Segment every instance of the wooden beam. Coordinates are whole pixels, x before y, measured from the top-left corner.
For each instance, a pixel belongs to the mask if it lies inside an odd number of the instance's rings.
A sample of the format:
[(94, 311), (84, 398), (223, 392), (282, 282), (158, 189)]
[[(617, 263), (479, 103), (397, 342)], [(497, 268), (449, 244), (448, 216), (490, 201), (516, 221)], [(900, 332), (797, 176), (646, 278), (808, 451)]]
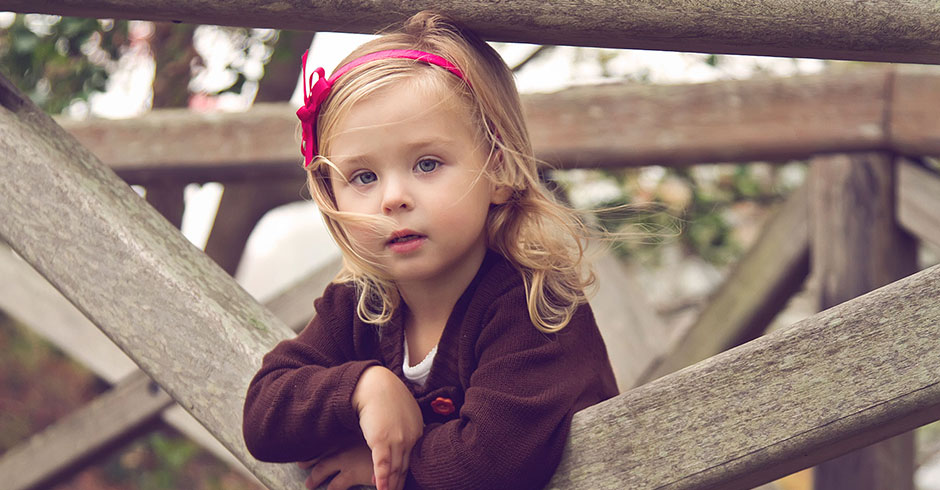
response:
[(155, 418), (164, 408), (173, 403), (172, 399), (140, 371), (80, 409), (0, 456), (0, 474), (7, 490), (24, 490), (43, 486), (80, 466), (114, 445), (118, 441), (123, 441), (140, 430), (143, 424)]
[[(679, 165), (713, 162), (784, 161), (824, 152), (881, 150), (890, 146), (884, 120), (890, 105), (886, 103), (891, 72), (881, 69), (866, 69), (811, 76), (664, 86), (616, 84), (573, 88), (550, 94), (522, 96), (537, 157), (559, 168), (608, 166)], [(171, 177), (189, 181), (225, 181), (269, 179), (292, 179), (302, 182), (294, 108), (284, 104), (257, 104), (246, 113), (200, 114), (182, 110), (160, 110), (135, 119), (74, 121), (60, 118), (60, 123), (128, 182), (143, 185), (154, 179)], [(922, 115), (925, 124), (940, 125), (940, 113)]]
[[(810, 173), (812, 232), (812, 269), (820, 284), (820, 307), (827, 308), (836, 305), (916, 271), (916, 242), (900, 228), (895, 220), (895, 168), (893, 155), (882, 153), (820, 156), (811, 160)], [(848, 488), (859, 490), (913, 490), (914, 439), (912, 433), (885, 441), (820, 465), (814, 472), (815, 487), (819, 490), (838, 490)], [(908, 328), (897, 324), (894, 328)]]
[(897, 219), (900, 225), (906, 230), (919, 238), (940, 246), (940, 176), (910, 161), (902, 159), (898, 166)]
[(758, 240), (738, 263), (711, 299), (696, 321), (652, 369), (642, 377), (644, 382), (655, 379), (688, 366), (760, 336), (773, 317), (783, 308), (791, 296), (799, 290), (809, 272), (809, 254), (808, 193), (805, 186), (793, 192), (765, 226)]
[(796, 323), (789, 329), (777, 331), (575, 414), (568, 445), (560, 466), (549, 486), (555, 488), (747, 489), (868, 444), (940, 419), (940, 302), (940, 266), (936, 266)]
[(922, 66), (918, 67), (904, 67), (891, 82), (891, 103), (888, 122), (892, 144), (895, 153), (911, 156), (920, 156), (927, 155), (940, 156), (940, 113), (937, 109), (940, 105), (940, 68), (933, 66)]
[(922, 63), (940, 63), (940, 6), (931, 0), (896, 2), (889, 0), (871, 0), (864, 2), (796, 0), (687, 2), (682, 0), (627, 0), (559, 5), (534, 1), (497, 2), (453, 0), (338, 3), (295, 0), (260, 2), (250, 0), (214, 1), (163, 0), (157, 3), (145, 0), (0, 0), (1, 10), (103, 18), (122, 18), (304, 30), (372, 33), (392, 25), (421, 10), (430, 9), (446, 13), (490, 40), (535, 43), (718, 53)]
[(681, 165), (718, 162), (783, 161), (807, 157), (816, 153), (881, 148), (888, 144), (883, 122), (886, 106), (886, 84), (890, 73), (881, 68), (819, 75), (677, 85), (614, 84), (577, 87), (550, 94), (527, 95), (523, 98), (534, 146), (540, 159), (559, 167), (614, 167), (652, 165)]
[(56, 124), (5, 79), (0, 77), (0, 170), (6, 176), (0, 183), (0, 236), (99, 327), (172, 396), (266, 484), (277, 488), (300, 485), (304, 476), (296, 466), (261, 464), (248, 455), (241, 437), (240, 418), (246, 385), (256, 369), (257, 360), (280, 340), (291, 336), (291, 331), (236, 284), (231, 277), (195, 247), (109, 169)]
[[(15, 318), (103, 379), (111, 383), (122, 383), (141, 374), (134, 364), (78, 310), (4, 244), (0, 243), (0, 276), (14, 280), (0, 281), (0, 309)], [(310, 319), (315, 291), (322, 291), (339, 270), (339, 261), (337, 257), (266, 302), (265, 306), (295, 331), (303, 327)], [(204, 428), (170, 400), (161, 415), (163, 421), (225, 461), (244, 471), (242, 466), (211, 436), (207, 436)], [(65, 436), (63, 444), (76, 456), (82, 455), (81, 446), (101, 444), (94, 440), (82, 441)], [(41, 437), (42, 445), (55, 446), (62, 441), (55, 438)], [(149, 414), (137, 411), (138, 423), (144, 424)], [(99, 423), (93, 420), (77, 423), (82, 426), (93, 426)], [(150, 394), (144, 394), (139, 404), (149, 404)], [(63, 461), (60, 466), (70, 469), (76, 466)], [(5, 470), (0, 469), (0, 481), (6, 481)], [(0, 459), (0, 468), (15, 468), (5, 464)], [(61, 467), (55, 466), (48, 470), (61, 472)], [(132, 421), (127, 421), (127, 427), (133, 427)], [(53, 454), (60, 454), (64, 451), (54, 450)], [(29, 455), (39, 450), (29, 450)]]

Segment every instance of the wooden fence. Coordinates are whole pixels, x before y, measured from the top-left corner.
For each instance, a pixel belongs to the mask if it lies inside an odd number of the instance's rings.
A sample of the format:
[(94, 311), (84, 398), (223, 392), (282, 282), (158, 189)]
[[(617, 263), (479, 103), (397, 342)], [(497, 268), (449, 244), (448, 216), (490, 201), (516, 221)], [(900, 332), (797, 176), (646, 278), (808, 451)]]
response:
[[(569, 445), (552, 485), (559, 487), (747, 488), (940, 418), (940, 347), (940, 267), (924, 271), (846, 303), (841, 302), (913, 272), (911, 236), (940, 244), (940, 179), (905, 158), (940, 154), (937, 111), (940, 83), (933, 69), (878, 69), (810, 77), (669, 87), (606, 87), (577, 89), (525, 99), (539, 156), (564, 166), (607, 166), (812, 158), (814, 184), (791, 197), (694, 326), (672, 346), (663, 343), (657, 319), (643, 316), (622, 322), (631, 309), (611, 311), (605, 335), (615, 361), (643, 334), (654, 347), (618, 367), (618, 379), (625, 389), (664, 376), (576, 416)], [(151, 389), (144, 374), (132, 374), (101, 400), (0, 459), (0, 476), (18, 488), (36, 484), (172, 404), (171, 398), (188, 410), (262, 481), (273, 488), (296, 487), (303, 477), (291, 466), (260, 464), (245, 453), (238, 428), (244, 389), (262, 353), (291, 333), (279, 316), (292, 326), (303, 320), (310, 298), (281, 297), (262, 308), (230, 280), (237, 258), (217, 256), (225, 271), (184, 240), (171, 224), (181, 216), (181, 188), (186, 181), (223, 180), (231, 200), (219, 212), (251, 217), (221, 229), (229, 236), (245, 236), (264, 211), (297, 198), (296, 144), (291, 138), (294, 123), (286, 106), (264, 106), (244, 115), (200, 116), (168, 110), (130, 122), (86, 124), (71, 128), (87, 150), (6, 82), (0, 79), (0, 162), (5, 178), (0, 184), (0, 236), (169, 393)], [(934, 62), (937, 11), (929, 2), (909, 2), (898, 8), (897, 22), (921, 13), (921, 28), (883, 34), (884, 50), (834, 36), (818, 47), (825, 56)], [(708, 358), (756, 335), (808, 273), (809, 265), (828, 278), (824, 301), (834, 307), (793, 327)], [(0, 2), (0, 8), (105, 16), (126, 15), (196, 21), (200, 3), (161, 2), (160, 6), (115, 7), (106, 2), (83, 2), (79, 8), (52, 2)], [(63, 453), (31, 476), (24, 470), (35, 454), (49, 455), (91, 419), (112, 429), (71, 454)], [(239, 130), (250, 136), (259, 153), (197, 151), (214, 141), (235, 142)], [(732, 42), (704, 28), (705, 46), (730, 45), (744, 53), (764, 49), (742, 38)], [(804, 54), (797, 27), (781, 30), (780, 54)], [(167, 222), (119, 178), (148, 186), (148, 197), (171, 221)], [(221, 9), (214, 22), (239, 23), (260, 12), (248, 8), (230, 17)], [(929, 47), (894, 52), (913, 31)], [(271, 196), (246, 210), (233, 204), (252, 194)], [(329, 269), (298, 290), (320, 291)], [(555, 127), (566, 129), (568, 145), (553, 147)], [(860, 15), (873, 15), (888, 3), (868, 2)], [(362, 15), (367, 30), (391, 18)], [(622, 33), (617, 39), (642, 47), (641, 36)], [(839, 258), (866, 265), (861, 278)], [(668, 47), (688, 50), (690, 41), (677, 36)], [(715, 9), (714, 16), (734, 15), (730, 7)], [(643, 3), (618, 6), (644, 13)], [(824, 254), (839, 239), (840, 254)], [(122, 424), (115, 423), (114, 412), (128, 415)], [(18, 263), (8, 252), (0, 264)], [(580, 42), (574, 25), (568, 42)], [(528, 12), (528, 25), (543, 21)], [(147, 139), (129, 136), (146, 129)], [(295, 17), (273, 12), (271, 19)], [(792, 21), (789, 11), (775, 14)]]

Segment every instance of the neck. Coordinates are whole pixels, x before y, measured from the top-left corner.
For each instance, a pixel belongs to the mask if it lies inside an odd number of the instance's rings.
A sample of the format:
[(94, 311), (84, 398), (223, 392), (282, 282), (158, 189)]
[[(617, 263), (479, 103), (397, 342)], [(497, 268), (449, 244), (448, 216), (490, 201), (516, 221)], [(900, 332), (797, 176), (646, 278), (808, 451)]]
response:
[(482, 248), (474, 260), (466, 261), (464, 266), (459, 269), (453, 269), (438, 277), (418, 281), (398, 282), (397, 285), (402, 299), (407, 305), (412, 317), (408, 323), (414, 326), (438, 326), (442, 331), (456, 303), (476, 275), (486, 253), (486, 249)]

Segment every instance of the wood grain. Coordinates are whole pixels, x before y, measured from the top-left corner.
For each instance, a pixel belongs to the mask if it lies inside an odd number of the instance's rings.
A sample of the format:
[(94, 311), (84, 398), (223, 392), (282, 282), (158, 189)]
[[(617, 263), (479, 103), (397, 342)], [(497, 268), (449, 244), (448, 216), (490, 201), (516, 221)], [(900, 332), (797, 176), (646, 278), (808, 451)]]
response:
[[(820, 283), (820, 307), (828, 308), (882, 286), (916, 271), (916, 241), (899, 227), (895, 218), (896, 188), (894, 156), (886, 153), (819, 156), (811, 161), (810, 181), (812, 205), (812, 269)], [(861, 490), (913, 490), (914, 452), (913, 434), (909, 433), (877, 444), (820, 465), (814, 472), (815, 487), (821, 490), (838, 490), (846, 488)]]
[[(616, 84), (566, 89), (555, 93), (522, 96), (536, 156), (557, 168), (656, 165), (683, 165), (714, 162), (785, 161), (824, 152), (881, 150), (890, 146), (889, 136), (902, 137), (906, 129), (888, 130), (884, 117), (893, 109), (888, 99), (891, 72), (880, 68), (800, 77), (663, 86)], [(170, 177), (188, 182), (217, 181), (302, 180), (295, 109), (285, 104), (256, 104), (245, 113), (195, 113), (183, 110), (160, 110), (129, 120), (58, 121), (130, 184), (142, 184)], [(940, 112), (920, 115), (923, 124), (940, 125)], [(940, 154), (940, 142), (932, 147)]]
[(550, 44), (779, 56), (923, 63), (940, 63), (940, 5), (931, 0), (869, 0), (864, 2), (796, 0), (713, 0), (705, 2), (684, 0), (610, 0), (603, 2), (545, 2), (531, 1), (498, 2), (454, 0), (369, 2), (353, 0), (338, 2), (294, 0), (263, 1), (251, 0), (214, 1), (210, 0), (0, 0), (1, 10), (103, 18), (122, 18), (261, 27), (327, 32), (331, 31), (372, 33), (399, 23), (418, 11), (430, 9), (446, 13), (490, 40)]
[(549, 488), (584, 488), (741, 489), (750, 488), (940, 418), (940, 288), (940, 266), (936, 266), (818, 314), (781, 331), (777, 331), (628, 392), (576, 414), (564, 457)]
[(245, 389), (259, 358), (279, 341), (292, 335), (289, 329), (238, 286), (233, 279), (186, 239), (116, 175), (24, 97), (6, 79), (0, 79), (0, 170), (5, 176), (0, 185), (0, 236), (86, 315), (221, 442), (267, 484), (275, 487), (298, 486), (304, 477), (296, 466), (260, 464), (246, 453), (239, 428)]

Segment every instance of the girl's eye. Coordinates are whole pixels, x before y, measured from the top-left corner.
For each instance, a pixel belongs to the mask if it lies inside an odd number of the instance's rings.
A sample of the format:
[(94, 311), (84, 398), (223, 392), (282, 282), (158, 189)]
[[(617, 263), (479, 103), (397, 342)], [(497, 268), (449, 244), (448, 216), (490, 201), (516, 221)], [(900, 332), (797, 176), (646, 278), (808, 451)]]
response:
[(365, 171), (355, 175), (350, 181), (351, 182), (356, 184), (365, 185), (375, 182), (378, 179), (375, 173), (369, 171)]
[(437, 169), (440, 164), (441, 163), (437, 161), (432, 159), (422, 159), (417, 163), (416, 168), (418, 171), (426, 173), (431, 172)]

